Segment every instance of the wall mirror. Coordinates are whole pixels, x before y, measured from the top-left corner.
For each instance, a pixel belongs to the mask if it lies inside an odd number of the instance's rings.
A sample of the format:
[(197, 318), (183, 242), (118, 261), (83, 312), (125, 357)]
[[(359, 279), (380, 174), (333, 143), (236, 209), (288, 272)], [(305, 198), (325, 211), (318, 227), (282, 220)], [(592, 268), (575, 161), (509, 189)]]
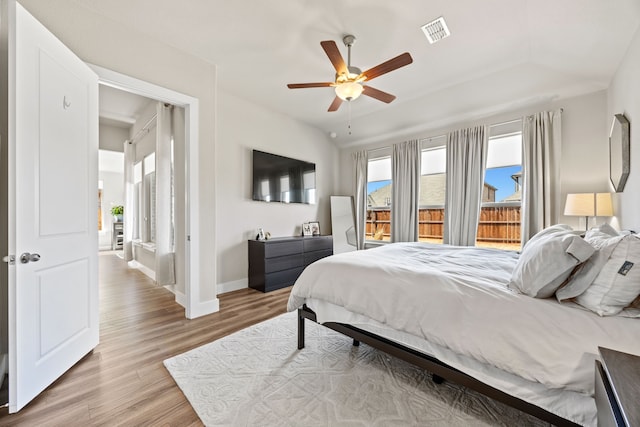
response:
[(616, 192), (622, 192), (626, 183), (630, 169), (630, 125), (628, 119), (622, 114), (615, 114), (610, 132), (609, 143), (610, 167), (610, 180)]

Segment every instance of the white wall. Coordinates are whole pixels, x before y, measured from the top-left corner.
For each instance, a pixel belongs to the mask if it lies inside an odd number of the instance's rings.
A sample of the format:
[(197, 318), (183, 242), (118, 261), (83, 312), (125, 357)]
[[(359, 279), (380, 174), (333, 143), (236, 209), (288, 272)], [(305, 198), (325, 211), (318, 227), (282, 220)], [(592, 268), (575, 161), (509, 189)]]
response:
[[(320, 131), (232, 95), (220, 92), (218, 139), (216, 152), (218, 176), (217, 187), (217, 256), (219, 293), (247, 286), (248, 264), (247, 240), (255, 237), (257, 227), (262, 227), (274, 237), (301, 235), (301, 223), (316, 220), (320, 222), (322, 234), (330, 234), (330, 196), (334, 194), (338, 173), (338, 151), (331, 140)], [(259, 150), (316, 163), (317, 205), (268, 203), (253, 201), (251, 192), (252, 166), (252, 149)]]
[(216, 179), (215, 162), (216, 86), (216, 69), (214, 65), (141, 34), (136, 31), (90, 11), (74, 0), (57, 0), (52, 2), (36, 0), (21, 0), (22, 5), (81, 58), (87, 62), (197, 98), (199, 102), (199, 180), (207, 185), (200, 185), (198, 214), (201, 219), (199, 236), (191, 236), (191, 245), (198, 245), (201, 259), (199, 275), (201, 279), (199, 294), (202, 307), (214, 306), (216, 301), (215, 268), (216, 251), (215, 244), (215, 183)]
[(607, 133), (609, 130), (614, 114), (624, 113), (630, 123), (631, 144), (630, 173), (625, 187), (622, 193), (617, 193), (614, 198), (614, 211), (618, 218), (620, 227), (640, 231), (640, 176), (640, 30), (638, 30), (630, 46), (613, 79), (608, 92), (607, 119)]
[[(408, 137), (421, 139), (445, 134), (453, 130), (478, 124), (495, 124), (519, 118), (539, 111), (563, 108), (562, 119), (562, 151), (560, 187), (562, 204), (558, 211), (562, 214), (567, 192), (608, 192), (608, 144), (606, 124), (604, 118), (606, 111), (606, 91), (600, 91), (594, 93), (540, 105), (508, 113), (486, 117), (471, 123), (461, 123), (445, 128), (439, 128)], [(390, 140), (370, 146), (356, 146), (341, 150), (340, 159), (340, 185), (337, 192), (347, 195), (353, 194), (353, 176), (351, 155), (354, 151), (388, 146), (401, 141)], [(584, 227), (584, 219), (560, 215), (557, 221), (568, 224), (576, 228)], [(438, 144), (442, 145), (444, 139), (440, 138)]]
[(126, 128), (107, 125), (100, 123), (99, 128), (99, 149), (120, 152), (124, 152), (123, 144), (129, 137), (129, 130)]

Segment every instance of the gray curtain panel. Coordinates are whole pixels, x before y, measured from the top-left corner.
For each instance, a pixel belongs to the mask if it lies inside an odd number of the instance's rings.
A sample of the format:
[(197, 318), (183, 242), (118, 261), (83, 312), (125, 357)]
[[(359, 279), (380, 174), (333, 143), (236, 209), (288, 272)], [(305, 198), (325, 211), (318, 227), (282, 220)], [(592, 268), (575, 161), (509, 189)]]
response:
[(173, 111), (173, 105), (165, 106), (162, 102), (158, 102), (157, 107), (156, 163), (156, 194), (155, 201), (156, 205), (155, 214), (156, 219), (155, 228), (155, 271), (157, 284), (162, 286), (175, 284), (175, 272), (174, 227), (173, 220), (174, 214), (173, 195), (173, 167), (171, 159), (171, 142), (173, 135), (172, 117)]
[(457, 130), (448, 135), (446, 150), (447, 167), (446, 172), (446, 185), (444, 231), (443, 243), (462, 246), (475, 246), (478, 222), (481, 204), (488, 145), (488, 133), (485, 126), (477, 126), (472, 128)]
[(352, 153), (355, 174), (354, 185), (354, 200), (357, 249), (364, 249), (366, 226), (367, 194), (368, 154), (367, 150), (363, 150)]
[(409, 242), (418, 241), (418, 207), (420, 191), (421, 155), (420, 144), (418, 140), (412, 140), (393, 145), (392, 162), (392, 183), (391, 241), (396, 242)]
[(523, 132), (522, 136), (523, 146), (523, 181), (522, 202), (521, 241), (523, 245), (534, 235), (539, 231), (557, 222), (558, 216), (558, 210), (561, 204), (559, 188), (554, 184), (559, 182), (560, 176), (561, 136), (562, 110), (540, 112), (523, 118)]
[(134, 180), (133, 167), (135, 160), (135, 145), (128, 141), (124, 141), (124, 195), (125, 199), (123, 217), (123, 254), (125, 262), (133, 260), (133, 250), (132, 243), (133, 239), (134, 209), (135, 205), (134, 200)]

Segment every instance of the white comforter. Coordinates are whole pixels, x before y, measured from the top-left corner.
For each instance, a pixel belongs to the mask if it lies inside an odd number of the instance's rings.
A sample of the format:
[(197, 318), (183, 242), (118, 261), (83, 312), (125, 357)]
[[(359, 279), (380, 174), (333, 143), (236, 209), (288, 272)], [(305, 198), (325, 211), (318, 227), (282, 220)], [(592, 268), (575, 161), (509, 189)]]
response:
[(541, 383), (550, 388), (558, 388), (593, 394), (594, 364), (599, 346), (640, 354), (640, 320), (620, 317), (602, 317), (577, 307), (560, 304), (553, 299), (534, 299), (506, 288), (517, 259), (517, 253), (498, 250), (412, 243), (397, 243), (370, 250), (340, 254), (317, 261), (306, 268), (293, 287), (288, 306), (289, 311), (297, 309), (309, 298), (329, 302), (370, 318), (392, 328), (421, 338), (528, 380)]

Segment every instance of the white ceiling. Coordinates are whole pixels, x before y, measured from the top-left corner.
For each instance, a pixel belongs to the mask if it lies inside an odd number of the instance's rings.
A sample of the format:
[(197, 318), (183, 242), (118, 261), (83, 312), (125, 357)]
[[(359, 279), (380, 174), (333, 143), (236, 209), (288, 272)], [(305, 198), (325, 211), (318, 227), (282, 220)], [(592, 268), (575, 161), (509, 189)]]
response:
[(154, 101), (148, 98), (103, 85), (99, 85), (99, 113), (101, 125), (107, 125), (129, 129), (140, 117), (140, 115), (148, 104)]
[[(218, 81), (221, 89), (312, 125), (327, 133), (336, 132), (339, 145), (370, 142), (535, 104), (607, 88), (640, 23), (640, 0), (431, 0), (305, 0), (268, 2), (263, 0), (191, 0), (187, 2), (164, 0), (75, 0), (78, 4), (167, 44), (191, 53), (219, 66)], [(358, 39), (352, 50), (352, 64), (364, 70), (406, 51), (412, 55), (415, 63), (375, 79), (370, 85), (398, 96), (390, 105), (364, 96), (351, 103), (352, 136), (346, 133), (349, 113), (346, 103), (334, 114), (326, 111), (334, 96), (331, 88), (287, 89), (286, 83), (333, 81), (334, 70), (319, 44), (322, 40), (336, 40), (346, 60), (346, 50), (341, 41), (344, 34), (354, 34)], [(440, 16), (445, 18), (453, 35), (430, 46), (419, 27)]]

